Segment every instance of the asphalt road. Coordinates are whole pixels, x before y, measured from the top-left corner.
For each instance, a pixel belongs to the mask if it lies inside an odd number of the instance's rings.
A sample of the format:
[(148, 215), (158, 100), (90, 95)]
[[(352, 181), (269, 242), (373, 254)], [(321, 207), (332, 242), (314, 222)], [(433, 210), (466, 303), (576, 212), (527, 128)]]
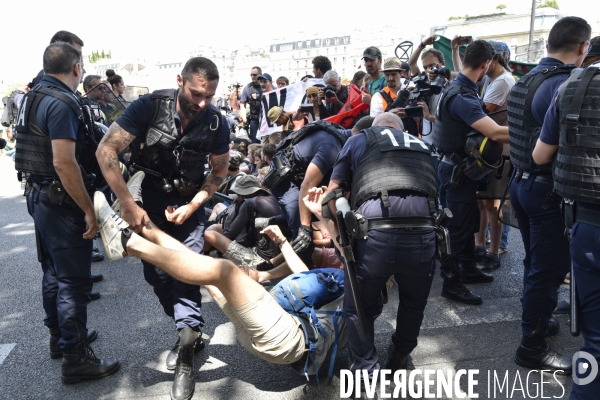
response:
[[(0, 399), (168, 399), (174, 374), (164, 367), (165, 357), (177, 338), (172, 320), (165, 316), (151, 288), (144, 280), (140, 260), (128, 258), (114, 262), (105, 261), (93, 264), (92, 272), (104, 274), (105, 280), (93, 287), (103, 295), (88, 306), (88, 327), (99, 330), (99, 337), (92, 347), (99, 357), (117, 357), (122, 365), (119, 373), (101, 380), (69, 385), (60, 383), (61, 360), (51, 360), (48, 353), (48, 330), (44, 327), (41, 291), (42, 271), (36, 258), (33, 226), (10, 159), (0, 155)], [(480, 398), (514, 399), (550, 397), (568, 399), (572, 378), (533, 373), (516, 366), (512, 359), (521, 335), (520, 325), (523, 251), (519, 233), (511, 230), (509, 252), (501, 256), (503, 267), (494, 273), (495, 281), (490, 284), (470, 285), (485, 300), (481, 306), (468, 306), (449, 301), (440, 296), (442, 281), (436, 273), (417, 347), (412, 354), (412, 362), (417, 369), (439, 369), (445, 372), (472, 369), (479, 370), (473, 392)], [(196, 399), (332, 399), (340, 397), (340, 370), (347, 366), (347, 352), (342, 350), (336, 359), (333, 380), (327, 383), (326, 368), (322, 368), (321, 385), (297, 375), (289, 367), (273, 365), (253, 357), (237, 344), (232, 325), (204, 290), (203, 310), (207, 323), (203, 333), (208, 345), (195, 359)], [(376, 323), (376, 343), (380, 354), (384, 354), (395, 326), (395, 313), (398, 305), (397, 292), (395, 287), (390, 294), (391, 300)], [(559, 317), (561, 332), (548, 342), (569, 357), (581, 346), (582, 339), (569, 336), (566, 317)], [(504, 389), (493, 385), (494, 372), (500, 384), (506, 378)], [(563, 285), (559, 296), (566, 298), (569, 289)], [(467, 391), (466, 379), (462, 378), (461, 389)]]

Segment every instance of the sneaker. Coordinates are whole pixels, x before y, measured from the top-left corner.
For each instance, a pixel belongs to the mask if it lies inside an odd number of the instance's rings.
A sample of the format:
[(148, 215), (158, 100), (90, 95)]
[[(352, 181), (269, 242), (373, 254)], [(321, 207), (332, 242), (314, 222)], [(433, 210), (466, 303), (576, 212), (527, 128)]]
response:
[(497, 254), (503, 254), (508, 252), (508, 248), (500, 247), (499, 249), (499, 253)]
[(571, 309), (570, 304), (569, 302), (565, 300), (561, 300), (557, 305), (556, 309), (553, 312), (553, 314), (570, 314)]
[[(128, 180), (127, 185), (128, 189), (134, 200), (140, 207), (142, 206), (141, 185), (145, 177), (145, 173), (142, 171), (138, 171)], [(121, 210), (120, 202), (117, 198), (111, 207), (116, 214), (120, 216)]]
[(564, 284), (570, 284), (571, 280), (571, 273), (569, 273), (571, 272), (567, 273), (563, 281)]
[(115, 213), (108, 204), (104, 195), (102, 192), (97, 191), (94, 196), (94, 207), (95, 213), (105, 250), (105, 253), (109, 260), (113, 261), (127, 256), (123, 243), (123, 237), (122, 233), (127, 237), (131, 236), (131, 232), (128, 228), (128, 224)]

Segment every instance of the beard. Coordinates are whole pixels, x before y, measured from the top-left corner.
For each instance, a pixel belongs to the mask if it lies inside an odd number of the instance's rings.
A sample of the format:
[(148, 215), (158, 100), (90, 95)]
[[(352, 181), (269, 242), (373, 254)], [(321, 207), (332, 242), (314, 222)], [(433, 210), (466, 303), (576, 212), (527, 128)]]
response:
[(204, 109), (198, 110), (197, 111), (198, 105), (191, 101), (184, 95), (182, 90), (180, 89), (177, 99), (179, 103), (179, 107), (184, 116), (190, 121), (194, 120), (203, 115)]

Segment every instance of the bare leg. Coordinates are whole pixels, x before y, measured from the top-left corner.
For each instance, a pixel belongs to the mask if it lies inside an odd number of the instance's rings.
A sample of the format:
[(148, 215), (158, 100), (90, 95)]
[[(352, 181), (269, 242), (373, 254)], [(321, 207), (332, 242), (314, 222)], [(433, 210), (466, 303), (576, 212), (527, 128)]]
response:
[(218, 224), (213, 224), (215, 225), (212, 225), (206, 229), (204, 234), (205, 238), (204, 252), (207, 254), (209, 250), (213, 247), (214, 247), (214, 243), (212, 242), (213, 236), (211, 236), (211, 233), (218, 233), (222, 234), (223, 230), (222, 226)]
[(476, 200), (480, 211), (480, 224), (479, 231), (475, 235), (475, 245), (481, 247), (486, 247), (486, 235), (488, 224), (488, 215), (484, 203), (487, 200)]
[(209, 244), (213, 247), (216, 248), (219, 252), (224, 253), (232, 242), (232, 241), (220, 233), (214, 230), (208, 231), (208, 229), (205, 233), (205, 242)]
[(498, 220), (497, 215), (500, 204), (500, 200), (492, 199), (488, 200), (485, 200), (485, 206), (487, 213), (489, 222), (490, 230), (490, 245), (489, 252), (496, 254), (500, 253), (499, 252), (499, 247), (501, 239), (502, 231), (502, 223)]
[(214, 207), (209, 218), (208, 217), (208, 221), (216, 221), (216, 219), (218, 215), (228, 207), (223, 204), (224, 203), (217, 203)]
[(261, 283), (267, 280), (275, 279), (288, 276), (293, 273), (286, 262), (284, 262), (273, 269), (266, 271), (258, 271), (258, 275), (259, 277), (258, 282)]
[(142, 259), (160, 268), (182, 282), (198, 285), (213, 285), (217, 287), (232, 307), (241, 306), (254, 298), (257, 290), (264, 290), (261, 285), (251, 279), (246, 275), (234, 264), (227, 260), (218, 260), (195, 253), (178, 241), (165, 233), (152, 224), (147, 227), (143, 228), (142, 232), (146, 239), (134, 233), (128, 241), (126, 250), (128, 254)]

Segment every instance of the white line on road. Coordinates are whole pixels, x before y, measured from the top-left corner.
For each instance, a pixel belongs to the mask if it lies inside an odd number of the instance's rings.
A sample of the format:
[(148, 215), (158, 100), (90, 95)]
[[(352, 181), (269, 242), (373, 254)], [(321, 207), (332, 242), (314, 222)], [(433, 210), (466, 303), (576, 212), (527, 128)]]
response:
[(13, 343), (9, 344), (0, 344), (0, 366), (4, 361), (5, 359), (12, 350), (16, 345), (16, 343)]

